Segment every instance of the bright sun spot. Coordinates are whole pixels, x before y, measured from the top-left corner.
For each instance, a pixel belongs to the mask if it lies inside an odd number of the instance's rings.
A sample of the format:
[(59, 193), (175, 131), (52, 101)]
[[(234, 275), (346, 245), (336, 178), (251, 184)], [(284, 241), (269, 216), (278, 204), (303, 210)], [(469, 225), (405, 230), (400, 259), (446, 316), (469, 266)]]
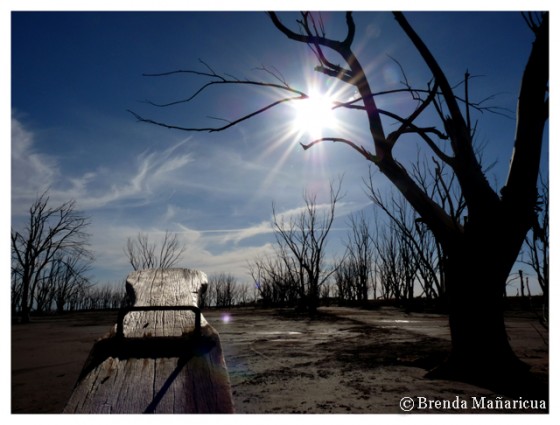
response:
[(322, 137), (325, 129), (333, 129), (337, 126), (333, 110), (333, 100), (327, 95), (315, 91), (311, 91), (307, 99), (293, 102), (293, 106), (295, 110), (295, 116), (293, 124), (294, 130), (311, 138), (314, 140)]

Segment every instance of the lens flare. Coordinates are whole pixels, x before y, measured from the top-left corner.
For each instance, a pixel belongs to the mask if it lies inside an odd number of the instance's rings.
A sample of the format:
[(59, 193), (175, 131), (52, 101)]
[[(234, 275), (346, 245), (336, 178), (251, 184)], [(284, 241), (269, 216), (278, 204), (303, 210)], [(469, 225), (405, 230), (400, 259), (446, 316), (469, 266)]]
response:
[(307, 99), (293, 102), (293, 106), (295, 113), (293, 124), (294, 130), (301, 134), (311, 138), (313, 141), (324, 136), (324, 130), (336, 128), (336, 120), (335, 115), (332, 109), (334, 105), (333, 101), (328, 94), (319, 92), (316, 90), (311, 90)]

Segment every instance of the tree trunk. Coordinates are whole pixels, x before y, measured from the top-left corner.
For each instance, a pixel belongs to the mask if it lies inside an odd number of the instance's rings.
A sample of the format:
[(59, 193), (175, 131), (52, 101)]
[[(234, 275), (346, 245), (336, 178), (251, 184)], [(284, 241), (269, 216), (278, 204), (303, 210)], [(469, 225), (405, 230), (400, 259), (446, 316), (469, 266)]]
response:
[(450, 256), (447, 267), (447, 277), (449, 285), (448, 296), (450, 314), (449, 319), (453, 347), (452, 352), (453, 358), (465, 366), (462, 371), (468, 377), (481, 372), (483, 377), (489, 372), (498, 372), (495, 367), (506, 368), (518, 364), (516, 357), (510, 346), (506, 332), (503, 315), (503, 287), (504, 283), (496, 274), (495, 267), (483, 267), (490, 262), (476, 253), (463, 258), (459, 264)]
[(23, 303), (21, 308), (20, 315), (20, 323), (30, 323), (30, 310), (28, 305), (24, 304)]
[(500, 225), (494, 220), (489, 220), (482, 226), (467, 226), (465, 232), (448, 252), (444, 263), (447, 289), (446, 295), (448, 303), (452, 350), (447, 362), (429, 374), (429, 377), (455, 379), (483, 386), (510, 395), (519, 396), (526, 395), (547, 397), (546, 384), (537, 382), (529, 372), (529, 366), (520, 360), (512, 350), (506, 330), (503, 311), (504, 303), (503, 295), (507, 278), (513, 265), (507, 244), (513, 241), (504, 236)]
[(30, 323), (30, 314), (29, 291), (29, 279), (24, 273), (22, 285), (23, 285), (21, 304), (21, 309), (20, 313), (21, 317), (21, 323)]
[(62, 314), (64, 311), (65, 300), (62, 298), (58, 298), (56, 302), (57, 309), (57, 313), (60, 314)]

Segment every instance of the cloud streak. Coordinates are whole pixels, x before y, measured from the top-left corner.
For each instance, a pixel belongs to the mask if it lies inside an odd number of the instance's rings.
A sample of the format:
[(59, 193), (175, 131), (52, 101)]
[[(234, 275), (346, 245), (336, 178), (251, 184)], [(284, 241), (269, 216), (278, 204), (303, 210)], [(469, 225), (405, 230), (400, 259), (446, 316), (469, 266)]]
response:
[[(64, 202), (70, 199), (76, 200), (79, 208), (92, 217), (91, 246), (96, 256), (95, 281), (120, 282), (131, 270), (123, 249), (128, 237), (134, 237), (140, 232), (148, 234), (154, 241), (166, 231), (175, 232), (187, 247), (178, 266), (199, 269), (208, 273), (232, 273), (241, 281), (250, 280), (247, 264), (260, 255), (273, 254), (274, 238), (271, 203), (278, 198), (280, 207), (293, 206), (278, 213), (278, 219), (291, 220), (306, 210), (300, 192), (305, 188), (297, 185), (289, 174), (277, 173), (265, 190), (260, 182), (270, 173), (269, 164), (250, 155), (242, 155), (233, 148), (204, 145), (203, 139), (159, 140), (157, 145), (165, 147), (159, 150), (144, 147), (137, 153), (130, 152), (130, 159), (110, 158), (100, 163), (83, 160), (83, 167), (70, 174), (64, 168), (66, 159), (41, 152), (40, 147), (48, 145), (47, 135), (27, 129), (22, 121), (14, 118), (12, 122), (12, 158), (14, 169), (12, 185), (13, 215), (21, 218), (37, 195), (48, 188), (53, 204)], [(336, 215), (340, 217), (365, 206), (351, 201), (338, 203)], [(331, 207), (329, 203), (318, 203), (316, 209), (320, 215)], [(315, 184), (319, 196), (327, 195), (320, 190), (326, 183)]]
[(25, 209), (29, 206), (27, 201), (36, 197), (37, 194), (42, 192), (52, 185), (60, 175), (59, 167), (56, 159), (51, 155), (40, 153), (35, 147), (35, 138), (33, 133), (25, 128), (23, 124), (16, 118), (12, 118), (11, 123), (11, 131), (12, 143), (11, 156), (12, 201), (17, 208), (20, 202), (25, 201)]
[(116, 170), (103, 165), (86, 171), (76, 176), (63, 176), (59, 160), (55, 156), (39, 152), (35, 134), (29, 130), (16, 118), (12, 118), (12, 200), (14, 204), (14, 212), (24, 212), (38, 194), (48, 189), (53, 202), (62, 202), (72, 199), (77, 201), (79, 208), (90, 211), (101, 209), (118, 203), (131, 202), (146, 204), (150, 202), (159, 191), (168, 186), (170, 182), (180, 180), (186, 166), (194, 161), (192, 154), (183, 151), (188, 138), (160, 152), (144, 151), (136, 156), (133, 168), (122, 162)]

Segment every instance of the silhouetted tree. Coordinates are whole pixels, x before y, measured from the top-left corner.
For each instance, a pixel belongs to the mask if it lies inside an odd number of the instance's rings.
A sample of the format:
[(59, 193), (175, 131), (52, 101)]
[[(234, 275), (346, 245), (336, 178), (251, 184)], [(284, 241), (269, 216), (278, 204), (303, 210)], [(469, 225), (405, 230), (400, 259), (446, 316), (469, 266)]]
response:
[(36, 289), (43, 279), (49, 279), (56, 260), (63, 258), (76, 259), (80, 258), (89, 260), (93, 258), (88, 248), (89, 234), (85, 233), (90, 220), (76, 210), (75, 201), (66, 202), (56, 207), (50, 207), (47, 192), (43, 192), (30, 207), (28, 224), (22, 232), (12, 229), (11, 236), (12, 260), (12, 280), (21, 285), (20, 312), (22, 322), (29, 322), (29, 316), (32, 306)]
[[(370, 197), (376, 207), (381, 210), (390, 221), (390, 231), (397, 240), (397, 244), (401, 253), (408, 252), (407, 257), (411, 260), (406, 262), (408, 268), (416, 274), (415, 282), (422, 288), (422, 295), (428, 298), (438, 298), (444, 296), (444, 280), (442, 264), (443, 260), (442, 248), (422, 220), (417, 218), (413, 210), (401, 194), (393, 195), (387, 198), (382, 197), (379, 191), (375, 190), (371, 175), (367, 184)], [(387, 241), (375, 241), (378, 249), (388, 248)], [(388, 237), (384, 232), (378, 232), (371, 237), (384, 239)], [(461, 217), (460, 210), (457, 210), (457, 217)], [(409, 296), (412, 291), (408, 291)]]
[(538, 216), (530, 232), (525, 241), (529, 258), (522, 261), (530, 266), (536, 274), (539, 285), (546, 300), (548, 300), (549, 286), (549, 194), (548, 183), (541, 178), (538, 212)]
[(53, 263), (51, 272), (49, 276), (49, 280), (54, 292), (54, 298), (57, 313), (62, 313), (66, 305), (71, 298), (82, 293), (91, 285), (87, 274), (90, 269), (90, 262), (85, 262), (79, 257), (76, 256), (72, 257), (67, 257), (57, 258)]
[(108, 309), (116, 309), (121, 307), (126, 294), (124, 282), (120, 284), (112, 284), (108, 282), (104, 284), (91, 285), (87, 287), (83, 287), (78, 291), (74, 291), (72, 295), (67, 302), (69, 310), (85, 310)]
[(371, 238), (369, 224), (363, 212), (349, 217), (350, 230), (347, 237), (346, 246), (346, 251), (343, 259), (339, 264), (334, 274), (335, 284), (338, 291), (339, 300), (356, 301), (360, 303), (365, 303), (368, 299), (369, 289), (373, 287), (373, 270), (374, 262), (373, 258), (375, 247)]
[(166, 231), (162, 241), (158, 242), (150, 242), (148, 234), (143, 233), (139, 233), (135, 239), (131, 238), (127, 238), (127, 244), (125, 248), (125, 252), (131, 265), (134, 270), (138, 270), (155, 268), (162, 269), (173, 267), (178, 261), (186, 248), (184, 244), (182, 245), (179, 240), (177, 234), (172, 234)]
[(323, 212), (320, 211), (321, 207), (317, 205), (316, 196), (308, 193), (304, 195), (305, 206), (302, 211), (288, 218), (277, 214), (273, 206), (273, 226), (275, 230), (276, 239), (282, 253), (284, 262), (297, 283), (300, 307), (311, 314), (315, 313), (319, 305), (320, 291), (322, 286), (335, 270), (326, 270), (324, 259), (328, 235), (335, 217), (335, 209), (340, 196), (341, 180), (336, 187), (331, 183), (330, 190), (330, 199)]
[(254, 302), (253, 294), (251, 294), (252, 285), (246, 282), (241, 283), (237, 283), (236, 299), (234, 301), (234, 305), (245, 305)]
[(348, 303), (352, 303), (356, 301), (358, 296), (357, 292), (355, 263), (347, 257), (344, 257), (337, 262), (334, 273), (333, 274), (334, 284), (336, 288), (336, 295), (340, 306)]
[(249, 272), (253, 278), (254, 284), (261, 301), (264, 306), (295, 306), (299, 298), (299, 289), (294, 260), (285, 249), (283, 250), (279, 247), (276, 251), (276, 255), (255, 258), (248, 266)]
[(199, 292), (198, 297), (198, 307), (203, 308), (210, 306), (215, 305), (215, 291), (213, 287), (213, 281), (209, 280), (206, 285), (205, 289)]
[(376, 249), (375, 256), (375, 263), (376, 273), (382, 289), (382, 297), (386, 299), (405, 300), (411, 300), (414, 296), (414, 290), (418, 269), (418, 265), (414, 258), (414, 252), (407, 240), (403, 238), (400, 230), (394, 222), (389, 222), (388, 225), (383, 227), (377, 226), (375, 235), (373, 237), (373, 242)]
[(210, 276), (208, 282), (208, 289), (214, 293), (212, 297), (215, 301), (215, 307), (230, 307), (236, 304), (239, 290), (236, 277), (231, 274), (221, 273), (219, 274)]
[[(405, 197), (442, 247), (452, 345), (452, 353), (445, 366), (439, 369), (439, 376), (446, 376), (480, 383), (499, 384), (508, 389), (523, 386), (519, 379), (528, 369), (517, 357), (510, 346), (505, 327), (502, 308), (502, 297), (506, 280), (517, 258), (527, 233), (534, 223), (537, 203), (537, 182), (545, 126), (548, 119), (549, 20), (548, 13), (523, 14), (525, 21), (534, 34), (534, 41), (521, 79), (514, 144), (509, 173), (501, 190), (497, 192), (489, 183), (473, 147), (474, 128), (471, 124), (471, 109), (482, 107), (469, 101), (470, 74), (465, 73), (463, 99), (458, 97), (435, 57), (401, 12), (394, 12), (395, 20), (413, 44), (432, 75), (430, 82), (422, 89), (406, 86), (417, 106), (409, 116), (378, 108), (378, 97), (396, 92), (374, 91), (366, 71), (352, 48), (357, 29), (351, 12), (346, 13), (347, 34), (339, 40), (327, 37), (323, 23), (311, 13), (301, 13), (297, 32), (286, 25), (272, 11), (269, 16), (276, 28), (291, 40), (309, 45), (317, 58), (316, 71), (352, 86), (359, 95), (352, 100), (338, 103), (339, 108), (362, 110), (367, 118), (373, 151), (348, 138), (324, 137), (304, 145), (305, 150), (328, 141), (346, 144), (376, 166)], [(466, 205), (467, 221), (459, 220), (429, 196), (394, 155), (394, 148), (403, 135), (416, 135), (432, 152), (433, 156), (450, 167), (458, 182)], [(216, 84), (256, 85), (274, 88), (278, 92), (288, 94), (255, 111), (231, 120), (219, 127), (192, 127), (171, 125), (134, 115), (141, 121), (188, 131), (222, 131), (288, 101), (307, 98), (307, 94), (293, 88), (277, 75), (274, 83), (251, 82), (209, 72), (179, 71), (208, 77), (211, 81), (188, 100), (193, 99), (206, 88)], [(440, 124), (427, 127), (420, 123), (419, 117), (427, 110), (433, 111), (440, 119)], [(386, 135), (381, 115), (388, 117), (397, 123), (397, 129)], [(446, 148), (442, 149), (439, 141), (445, 141)]]

